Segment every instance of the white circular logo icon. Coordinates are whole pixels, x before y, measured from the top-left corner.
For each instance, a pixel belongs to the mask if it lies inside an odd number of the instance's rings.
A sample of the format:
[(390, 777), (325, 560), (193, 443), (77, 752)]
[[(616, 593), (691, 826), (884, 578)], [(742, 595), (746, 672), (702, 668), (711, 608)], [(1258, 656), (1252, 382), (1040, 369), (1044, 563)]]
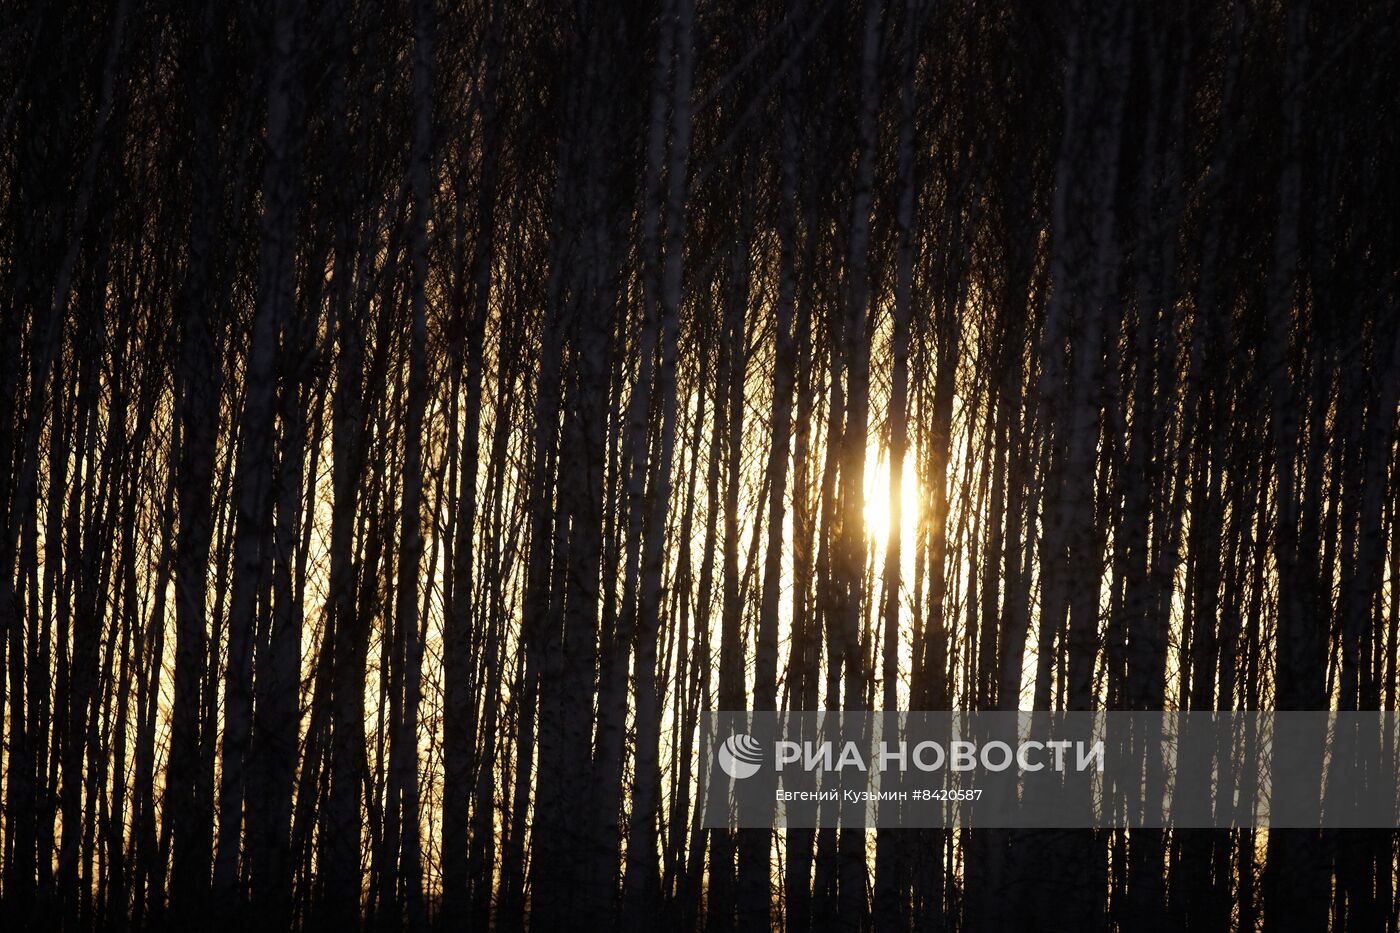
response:
[(758, 771), (762, 763), (762, 751), (758, 741), (746, 734), (731, 735), (719, 748), (718, 759), (721, 769), (730, 777), (736, 779), (748, 778)]

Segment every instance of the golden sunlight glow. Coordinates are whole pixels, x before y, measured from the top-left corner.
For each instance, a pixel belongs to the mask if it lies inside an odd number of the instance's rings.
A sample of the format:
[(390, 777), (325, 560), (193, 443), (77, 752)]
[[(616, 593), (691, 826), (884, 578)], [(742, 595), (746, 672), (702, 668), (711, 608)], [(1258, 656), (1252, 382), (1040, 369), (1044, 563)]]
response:
[[(882, 447), (872, 447), (867, 454), (865, 473), (865, 493), (864, 518), (867, 534), (872, 544), (881, 551), (885, 548), (893, 522), (891, 503), (891, 474), (888, 450)], [(906, 456), (903, 466), (899, 500), (901, 515), (901, 540), (906, 539), (910, 530), (918, 519), (920, 506), (919, 490), (912, 457)]]

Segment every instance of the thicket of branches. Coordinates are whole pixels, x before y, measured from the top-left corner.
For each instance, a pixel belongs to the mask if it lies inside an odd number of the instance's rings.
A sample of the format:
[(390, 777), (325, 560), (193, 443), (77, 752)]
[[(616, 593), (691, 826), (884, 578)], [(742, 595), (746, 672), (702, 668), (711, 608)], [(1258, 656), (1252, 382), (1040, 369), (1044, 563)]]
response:
[(709, 756), (695, 752), (704, 709), (1395, 709), (1400, 608), (1400, 204), (1397, 12), (1392, 2), (1036, 3), (660, 0), (656, 3), (101, 0), (3, 5), (0, 41), (0, 660), (4, 750), (0, 926), (19, 928), (582, 928), (989, 929), (1380, 929), (1397, 923), (1397, 835), (1388, 831), (702, 831)]

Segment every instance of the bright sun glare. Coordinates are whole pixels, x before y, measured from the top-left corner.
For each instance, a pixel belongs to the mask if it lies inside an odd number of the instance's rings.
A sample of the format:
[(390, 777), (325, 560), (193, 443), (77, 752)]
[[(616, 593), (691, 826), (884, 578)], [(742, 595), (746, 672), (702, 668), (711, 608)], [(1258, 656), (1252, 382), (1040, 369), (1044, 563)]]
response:
[[(891, 475), (888, 451), (873, 448), (867, 455), (866, 470), (864, 517), (867, 533), (873, 545), (882, 550), (886, 544), (893, 521), (890, 505)], [(913, 457), (906, 457), (902, 471), (902, 483), (900, 492), (901, 524), (901, 537), (905, 538), (919, 514), (919, 493), (913, 467)]]

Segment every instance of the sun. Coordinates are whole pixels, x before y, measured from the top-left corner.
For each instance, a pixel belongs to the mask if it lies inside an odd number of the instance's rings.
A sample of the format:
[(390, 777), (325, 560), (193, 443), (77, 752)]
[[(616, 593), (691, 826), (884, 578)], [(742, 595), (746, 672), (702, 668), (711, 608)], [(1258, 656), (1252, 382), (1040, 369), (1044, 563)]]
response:
[[(888, 451), (881, 447), (873, 447), (867, 452), (864, 507), (863, 514), (867, 534), (872, 544), (881, 551), (885, 548), (894, 522), (891, 506), (891, 473)], [(901, 517), (901, 539), (905, 538), (918, 517), (920, 498), (912, 457), (906, 456), (902, 471), (899, 498)]]

